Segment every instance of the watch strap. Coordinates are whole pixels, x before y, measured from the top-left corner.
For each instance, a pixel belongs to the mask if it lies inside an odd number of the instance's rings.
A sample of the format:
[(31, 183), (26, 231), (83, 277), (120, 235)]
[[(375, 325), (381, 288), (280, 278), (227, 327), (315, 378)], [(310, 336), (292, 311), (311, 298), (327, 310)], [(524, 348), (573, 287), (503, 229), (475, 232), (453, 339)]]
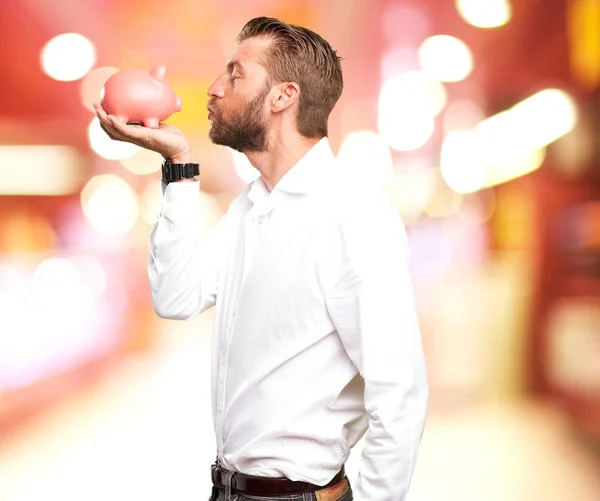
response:
[(183, 179), (188, 179), (199, 175), (199, 164), (195, 163), (190, 163), (180, 164), (172, 163), (171, 159), (166, 158), (162, 165), (162, 179), (166, 184)]

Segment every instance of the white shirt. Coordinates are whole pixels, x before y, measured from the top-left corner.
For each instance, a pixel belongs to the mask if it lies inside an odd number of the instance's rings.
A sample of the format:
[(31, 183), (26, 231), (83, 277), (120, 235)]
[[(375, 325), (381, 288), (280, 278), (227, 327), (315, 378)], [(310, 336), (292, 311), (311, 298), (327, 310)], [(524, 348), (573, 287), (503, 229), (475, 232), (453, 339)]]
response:
[(226, 468), (253, 475), (275, 476), (324, 485), (340, 470), (355, 443), (367, 432), (354, 490), (356, 500), (399, 501), (406, 497), (425, 421), (428, 391), (422, 345), (409, 272), (405, 229), (394, 207), (381, 190), (366, 188), (337, 166), (327, 139), (322, 139), (279, 181), (270, 194), (260, 176), (233, 201), (227, 213), (207, 238), (199, 239), (198, 182), (172, 183), (165, 187), (162, 208), (150, 236), (149, 274), (154, 308), (160, 317), (187, 320), (216, 304), (212, 351), (212, 407), (218, 456)]

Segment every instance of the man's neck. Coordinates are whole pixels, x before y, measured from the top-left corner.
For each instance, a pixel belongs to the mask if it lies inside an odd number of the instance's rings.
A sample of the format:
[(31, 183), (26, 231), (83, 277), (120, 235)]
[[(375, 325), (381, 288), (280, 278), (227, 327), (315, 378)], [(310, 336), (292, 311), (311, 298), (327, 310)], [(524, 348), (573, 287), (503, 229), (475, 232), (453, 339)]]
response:
[(281, 140), (275, 140), (271, 141), (267, 150), (263, 152), (248, 152), (246, 154), (250, 162), (260, 173), (269, 191), (272, 191), (276, 185), (283, 177), (314, 145), (319, 142), (321, 138), (306, 138), (300, 135), (296, 134), (285, 141)]

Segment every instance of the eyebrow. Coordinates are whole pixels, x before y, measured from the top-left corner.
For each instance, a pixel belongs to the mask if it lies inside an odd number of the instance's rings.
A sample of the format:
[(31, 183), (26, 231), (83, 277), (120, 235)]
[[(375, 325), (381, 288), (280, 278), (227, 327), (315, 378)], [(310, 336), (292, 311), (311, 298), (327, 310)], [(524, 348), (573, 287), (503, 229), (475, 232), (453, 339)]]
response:
[(239, 72), (244, 73), (244, 67), (238, 60), (228, 61), (226, 68), (227, 66), (227, 70), (231, 72), (234, 68), (238, 70)]

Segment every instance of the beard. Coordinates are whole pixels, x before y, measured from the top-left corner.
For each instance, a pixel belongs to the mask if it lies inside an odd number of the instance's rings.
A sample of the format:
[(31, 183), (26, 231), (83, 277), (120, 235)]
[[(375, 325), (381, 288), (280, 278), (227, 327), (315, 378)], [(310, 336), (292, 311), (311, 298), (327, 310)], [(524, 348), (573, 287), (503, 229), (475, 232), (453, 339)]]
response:
[(265, 99), (269, 91), (268, 87), (248, 103), (244, 111), (227, 123), (222, 117), (222, 112), (219, 106), (219, 101), (211, 99), (209, 105), (213, 112), (212, 126), (209, 132), (209, 137), (213, 143), (229, 147), (239, 152), (262, 152), (267, 150), (267, 125), (263, 113), (263, 108)]

